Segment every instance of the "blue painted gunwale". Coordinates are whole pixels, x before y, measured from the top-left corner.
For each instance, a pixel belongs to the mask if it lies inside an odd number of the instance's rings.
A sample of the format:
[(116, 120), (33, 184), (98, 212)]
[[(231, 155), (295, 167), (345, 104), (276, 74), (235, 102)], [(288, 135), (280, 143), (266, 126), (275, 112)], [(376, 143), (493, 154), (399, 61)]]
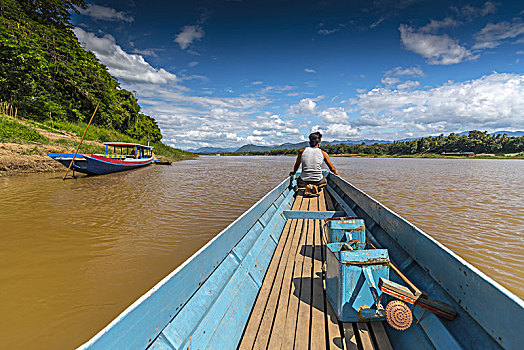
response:
[[(472, 348), (492, 349), (499, 348), (516, 349), (521, 348), (524, 331), (524, 302), (519, 298), (424, 232), (368, 195), (337, 176), (328, 174), (328, 190), (337, 203), (337, 210), (342, 209), (348, 214), (364, 218), (366, 226), (366, 234), (381, 247), (388, 248), (391, 258), (408, 278), (431, 296), (448, 303), (458, 312), (457, 318), (451, 322), (426, 311), (420, 322), (404, 332), (396, 331), (389, 327), (385, 327), (394, 348), (409, 348), (416, 344), (422, 348), (424, 338), (430, 341), (428, 348)], [(414, 313), (415, 319), (419, 320), (424, 310), (415, 306)], [(392, 278), (400, 283), (400, 278), (391, 270)]]
[[(153, 348), (163, 349), (184, 348), (202, 348), (209, 346), (216, 348), (234, 348), (239, 341), (286, 220), (283, 214), (284, 210), (290, 209), (294, 194), (289, 188), (289, 180), (286, 179), (181, 265), (130, 306), (109, 324), (79, 349), (106, 349)], [(223, 330), (228, 326), (232, 328)]]

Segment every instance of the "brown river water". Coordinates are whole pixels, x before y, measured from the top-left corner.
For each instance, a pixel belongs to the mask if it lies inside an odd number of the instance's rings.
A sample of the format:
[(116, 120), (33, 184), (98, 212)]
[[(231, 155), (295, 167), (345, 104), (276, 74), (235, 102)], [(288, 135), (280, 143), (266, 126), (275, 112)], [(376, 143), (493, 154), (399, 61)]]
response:
[[(0, 348), (65, 349), (81, 345), (139, 297), (196, 251), (286, 177), (295, 162), (292, 157), (219, 157), (203, 156), (195, 160), (179, 162), (169, 166), (153, 166), (128, 172), (63, 181), (60, 174), (42, 174), (0, 178)], [(521, 266), (524, 255), (524, 161), (514, 160), (333, 158), (333, 163), (340, 171), (340, 175), (441, 242), (518, 296), (524, 299), (524, 271)]]

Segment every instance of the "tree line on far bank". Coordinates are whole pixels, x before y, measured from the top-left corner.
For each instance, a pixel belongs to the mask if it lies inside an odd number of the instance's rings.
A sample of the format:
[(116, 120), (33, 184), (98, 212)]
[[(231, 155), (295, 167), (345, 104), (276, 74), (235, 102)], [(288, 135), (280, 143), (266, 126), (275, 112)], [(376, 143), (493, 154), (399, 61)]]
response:
[[(321, 145), (321, 148), (329, 154), (352, 154), (375, 155), (404, 155), (427, 154), (436, 154), (460, 152), (472, 152), (476, 154), (483, 153), (498, 154), (515, 153), (524, 152), (524, 136), (518, 137), (509, 137), (505, 134), (501, 135), (500, 134), (492, 135), (484, 131), (473, 130), (467, 135), (459, 135), (452, 133), (448, 136), (441, 135), (432, 137), (425, 137), (415, 140), (380, 144), (376, 143), (370, 145), (364, 144), (351, 145), (349, 144)], [(280, 149), (257, 152), (248, 152), (248, 154), (255, 155), (293, 155), (298, 153), (298, 149)]]
[(8, 102), (17, 109), (18, 115), (38, 121), (51, 120), (76, 123), (81, 122), (87, 123), (98, 102), (100, 106), (93, 123), (128, 135), (135, 139), (154, 142), (160, 141), (162, 137), (159, 127), (154, 119), (140, 112), (140, 107), (132, 92), (120, 88), (118, 81), (108, 73), (107, 67), (100, 63), (92, 52), (84, 50), (73, 32), (69, 14), (78, 7), (85, 7), (86, 3), (82, 0), (1, 0), (0, 5), (0, 101)]

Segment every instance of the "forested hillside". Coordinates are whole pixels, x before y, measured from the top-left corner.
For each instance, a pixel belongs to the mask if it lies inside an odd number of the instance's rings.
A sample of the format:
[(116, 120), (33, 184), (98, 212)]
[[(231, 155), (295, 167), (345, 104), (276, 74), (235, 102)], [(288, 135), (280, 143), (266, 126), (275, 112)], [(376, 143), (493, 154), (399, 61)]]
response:
[(88, 120), (99, 101), (100, 105), (93, 124), (115, 130), (139, 140), (155, 142), (161, 139), (161, 132), (155, 120), (149, 116), (141, 113), (136, 99), (130, 91), (120, 88), (118, 81), (110, 75), (106, 67), (98, 61), (94, 54), (83, 49), (72, 30), (70, 19), (70, 11), (74, 11), (76, 6), (85, 7), (84, 0), (0, 0), (0, 101), (7, 102), (18, 109), (18, 114), (30, 119), (42, 121), (50, 117), (57, 121), (72, 122), (76, 123)]
[[(524, 136), (518, 137), (510, 137), (498, 134), (491, 135), (484, 131), (473, 130), (466, 135), (459, 135), (452, 133), (448, 136), (441, 135), (432, 137), (425, 137), (417, 140), (368, 145), (364, 144), (359, 145), (337, 144), (339, 145), (322, 144), (321, 148), (330, 154), (352, 154), (375, 155), (394, 155), (439, 154), (446, 152), (472, 152), (478, 154), (486, 153), (493, 154), (524, 153)], [(299, 151), (296, 149), (288, 149), (284, 150), (273, 150), (261, 152), (250, 152), (250, 154), (281, 155), (286, 154), (295, 154)]]

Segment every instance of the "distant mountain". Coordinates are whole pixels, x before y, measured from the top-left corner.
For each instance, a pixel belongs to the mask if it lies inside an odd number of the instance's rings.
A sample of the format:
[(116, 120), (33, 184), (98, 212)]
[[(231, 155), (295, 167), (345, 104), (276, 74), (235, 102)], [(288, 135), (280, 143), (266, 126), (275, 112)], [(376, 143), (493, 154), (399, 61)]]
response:
[(237, 149), (235, 148), (226, 148), (208, 147), (201, 147), (197, 149), (192, 149), (186, 150), (193, 153), (230, 153), (235, 151)]
[(490, 133), (490, 135), (500, 135), (505, 134), (509, 137), (519, 137), (524, 136), (524, 131), (498, 131)]
[[(244, 145), (237, 149), (233, 148), (220, 148), (204, 147), (194, 150), (187, 150), (196, 153), (236, 153), (259, 152), (272, 150), (293, 149), (300, 149), (308, 146), (308, 141), (303, 142), (295, 143), (286, 143), (278, 145), (268, 146), (262, 146), (251, 144)], [(369, 145), (376, 143), (381, 144), (394, 142), (391, 140), (361, 139), (363, 140), (347, 140), (343, 141), (339, 140), (331, 141), (324, 141), (321, 143), (330, 145), (343, 144), (354, 145), (363, 143)], [(490, 135), (505, 134), (510, 137), (515, 137), (524, 136), (524, 131), (497, 131), (490, 133)], [(397, 142), (414, 141), (423, 137), (417, 137), (415, 138), (407, 138), (396, 140)], [(460, 136), (469, 134), (469, 130), (465, 132), (457, 133)]]
[(270, 150), (273, 148), (269, 146), (259, 146), (251, 144), (247, 144), (249, 145), (245, 145), (239, 148), (235, 151), (233, 152), (238, 153), (250, 152), (265, 151)]
[(271, 149), (276, 149), (274, 150), (283, 149), (300, 149), (308, 146), (309, 142), (305, 141), (304, 142), (296, 143), (286, 143), (276, 146), (271, 146)]
[[(251, 144), (245, 145), (241, 147), (234, 151), (236, 153), (255, 152), (272, 150), (293, 149), (300, 149), (308, 146), (309, 142), (307, 141), (297, 143), (285, 143), (280, 145), (272, 146), (260, 146)], [(366, 143), (364, 144), (383, 143), (389, 143), (393, 141), (383, 140), (363, 139), (365, 140), (361, 140), (335, 141), (323, 141), (322, 144), (328, 144), (332, 145), (337, 144), (359, 144)]]

